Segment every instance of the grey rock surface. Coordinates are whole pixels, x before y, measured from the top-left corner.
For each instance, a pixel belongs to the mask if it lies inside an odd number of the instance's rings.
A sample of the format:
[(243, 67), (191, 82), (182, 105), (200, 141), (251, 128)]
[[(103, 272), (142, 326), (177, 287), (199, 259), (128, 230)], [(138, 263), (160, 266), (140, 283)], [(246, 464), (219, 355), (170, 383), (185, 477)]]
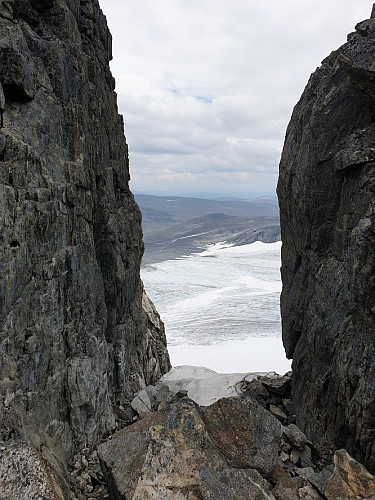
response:
[(227, 499), (240, 500), (246, 498), (254, 500), (276, 500), (269, 483), (254, 469), (224, 469), (204, 468), (200, 471), (201, 487), (202, 500), (223, 499)]
[(303, 450), (304, 446), (308, 443), (308, 441), (306, 437), (295, 424), (290, 424), (284, 428), (283, 431), (283, 435), (291, 445), (300, 450)]
[(69, 0), (63, 1), (15, 0), (0, 3), (0, 109), (3, 119), (0, 135), (0, 356), (0, 439), (7, 441), (21, 435), (36, 448), (52, 449), (57, 461), (65, 462), (81, 447), (94, 448), (104, 434), (111, 432), (119, 425), (115, 409), (128, 404), (137, 390), (154, 382), (170, 368), (163, 325), (155, 309), (144, 292), (140, 276), (140, 266), (143, 250), (140, 212), (129, 189), (128, 152), (124, 134), (122, 117), (118, 114), (114, 80), (110, 72), (111, 40), (105, 18), (96, 0)]
[(190, 400), (182, 400), (171, 404), (156, 412), (144, 413), (141, 420), (113, 435), (111, 439), (99, 446), (99, 456), (108, 480), (109, 491), (112, 499), (128, 498), (183, 499), (237, 499), (248, 498), (273, 500), (272, 487), (262, 476), (260, 472), (271, 475), (275, 467), (280, 443), (281, 429), (280, 423), (257, 403), (245, 398), (229, 398), (221, 400), (210, 407), (199, 407)]
[(21, 500), (63, 500), (69, 496), (69, 486), (63, 481), (59, 482), (55, 475), (42, 458), (25, 442), (17, 441), (9, 443), (0, 442), (0, 498), (6, 500), (18, 499)]
[(263, 385), (267, 390), (270, 393), (278, 396), (285, 397), (290, 394), (291, 384), (292, 381), (291, 376), (291, 372), (286, 373), (288, 374), (282, 375), (269, 375), (271, 376), (266, 375), (258, 379)]
[(210, 435), (215, 441), (230, 465), (236, 468), (250, 468), (258, 470), (265, 477), (272, 476), (276, 463), (281, 441), (282, 427), (278, 420), (254, 400), (248, 397), (240, 398), (223, 398), (212, 405), (202, 409), (203, 419)]
[(100, 459), (108, 479), (108, 485), (110, 494), (112, 499), (133, 498), (145, 498), (166, 499), (183, 498), (199, 499), (200, 481), (199, 471), (204, 468), (226, 468), (226, 463), (207, 431), (195, 404), (190, 401), (171, 405), (164, 409), (154, 413), (144, 414), (141, 420), (113, 435), (112, 439), (100, 445), (98, 450)]
[(374, 473), (375, 469), (375, 340), (374, 331), (375, 289), (374, 285), (375, 267), (374, 249), (375, 243), (375, 126), (374, 117), (375, 95), (375, 18), (358, 24), (345, 45), (330, 54), (311, 77), (301, 98), (295, 108), (287, 131), (280, 167), (278, 190), (282, 236), (282, 273), (283, 287), (281, 302), (284, 347), (288, 357), (293, 359), (293, 397), (298, 425), (311, 440), (345, 448)]
[(330, 479), (333, 474), (334, 470), (334, 465), (329, 465), (319, 472), (315, 472), (312, 467), (304, 468), (297, 470), (298, 475), (309, 481), (318, 491), (320, 494), (324, 495), (325, 490), (328, 479)]

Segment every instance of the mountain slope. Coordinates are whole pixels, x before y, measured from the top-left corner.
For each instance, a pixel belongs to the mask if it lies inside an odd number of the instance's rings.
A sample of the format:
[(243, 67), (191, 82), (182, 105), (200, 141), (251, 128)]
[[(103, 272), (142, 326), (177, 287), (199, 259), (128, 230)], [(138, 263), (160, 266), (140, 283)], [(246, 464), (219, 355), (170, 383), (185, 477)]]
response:
[(280, 233), (278, 213), (278, 206), (273, 196), (259, 198), (252, 200), (220, 200), (167, 196), (163, 197), (137, 194), (136, 198), (142, 212), (143, 219), (142, 223), (145, 245), (145, 253), (142, 261), (143, 265), (164, 260), (171, 259), (202, 250), (211, 244), (222, 242), (235, 245), (248, 244), (258, 240), (265, 242), (274, 242), (280, 239)]
[(174, 218), (182, 220), (214, 213), (224, 213), (228, 215), (239, 216), (278, 216), (278, 206), (274, 198), (270, 198), (264, 197), (252, 200), (245, 201), (241, 200), (218, 200), (170, 196), (155, 196), (140, 194), (136, 194), (135, 198), (141, 209), (145, 208), (163, 211), (171, 214)]
[(249, 244), (255, 241), (274, 242), (280, 240), (280, 232), (279, 221), (277, 217), (239, 217), (222, 214), (210, 214), (201, 217), (190, 219), (182, 223), (173, 225), (163, 230), (149, 234), (145, 233), (144, 239), (145, 243), (145, 252), (142, 263), (146, 264), (174, 258), (204, 250), (208, 245), (220, 242), (236, 245)]

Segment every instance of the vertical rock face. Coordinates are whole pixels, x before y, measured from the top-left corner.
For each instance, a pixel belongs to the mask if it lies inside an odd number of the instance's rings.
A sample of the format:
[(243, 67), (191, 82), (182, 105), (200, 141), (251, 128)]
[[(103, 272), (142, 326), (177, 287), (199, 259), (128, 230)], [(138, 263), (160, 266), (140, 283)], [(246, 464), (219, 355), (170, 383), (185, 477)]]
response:
[(289, 358), (293, 358), (294, 382), (294, 398), (297, 408), (297, 422), (311, 438), (344, 447), (371, 470), (375, 471), (375, 252), (375, 18), (357, 24), (356, 31), (348, 36), (348, 42), (328, 57), (311, 77), (299, 102), (296, 106), (288, 128), (280, 166), (279, 193), (283, 247), (282, 252), (282, 268), (283, 290), (281, 300), (284, 345)]
[(143, 290), (139, 272), (143, 249), (140, 212), (129, 190), (128, 156), (121, 117), (118, 113), (113, 79), (110, 72), (111, 38), (97, 0), (1, 0), (0, 5), (0, 316), (0, 441), (21, 435), (35, 446), (55, 448), (63, 460), (81, 446), (95, 446), (101, 437), (116, 426), (116, 408), (125, 405), (135, 390), (154, 381), (169, 368), (163, 325)]

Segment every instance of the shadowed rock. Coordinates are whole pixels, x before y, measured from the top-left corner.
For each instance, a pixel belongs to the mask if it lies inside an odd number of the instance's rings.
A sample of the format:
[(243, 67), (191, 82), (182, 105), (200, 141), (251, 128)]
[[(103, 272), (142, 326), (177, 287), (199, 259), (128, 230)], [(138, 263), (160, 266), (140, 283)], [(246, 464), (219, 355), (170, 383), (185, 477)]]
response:
[(135, 391), (155, 381), (170, 368), (163, 326), (155, 309), (145, 294), (140, 277), (140, 266), (143, 250), (140, 212), (129, 189), (128, 153), (122, 118), (118, 113), (114, 83), (109, 67), (111, 56), (111, 37), (103, 14), (96, 0), (67, 1), (13, 0), (0, 3), (0, 110), (3, 120), (0, 136), (0, 368), (0, 439), (7, 440), (20, 436), (40, 450), (52, 450), (62, 467), (82, 447), (94, 448), (104, 435), (121, 425), (117, 410), (127, 406)]
[(374, 201), (375, 179), (375, 124), (374, 120), (375, 98), (375, 18), (357, 24), (355, 32), (348, 35), (348, 42), (324, 60), (321, 67), (312, 75), (300, 100), (294, 110), (286, 135), (280, 167), (278, 190), (282, 235), (282, 273), (283, 289), (281, 297), (283, 340), (288, 358), (293, 358), (293, 397), (298, 425), (311, 440), (345, 448), (371, 470), (375, 472), (375, 384), (375, 342), (374, 329), (375, 289), (373, 285), (375, 270), (375, 222)]

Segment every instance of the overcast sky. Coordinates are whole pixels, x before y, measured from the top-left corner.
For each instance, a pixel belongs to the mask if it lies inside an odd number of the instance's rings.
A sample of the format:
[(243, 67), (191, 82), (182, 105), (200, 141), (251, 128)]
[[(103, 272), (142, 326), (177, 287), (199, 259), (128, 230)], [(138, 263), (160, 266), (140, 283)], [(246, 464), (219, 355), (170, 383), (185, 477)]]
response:
[(286, 128), (293, 108), (301, 94), (310, 74), (330, 52), (345, 43), (347, 34), (353, 31), (356, 23), (370, 17), (372, 1), (362, 0), (99, 0), (113, 36), (113, 60), (110, 65), (117, 84), (119, 111), (124, 115), (125, 129), (130, 155), (131, 187), (133, 191), (171, 194), (210, 192), (248, 197), (274, 193), (277, 180), (279, 160)]

